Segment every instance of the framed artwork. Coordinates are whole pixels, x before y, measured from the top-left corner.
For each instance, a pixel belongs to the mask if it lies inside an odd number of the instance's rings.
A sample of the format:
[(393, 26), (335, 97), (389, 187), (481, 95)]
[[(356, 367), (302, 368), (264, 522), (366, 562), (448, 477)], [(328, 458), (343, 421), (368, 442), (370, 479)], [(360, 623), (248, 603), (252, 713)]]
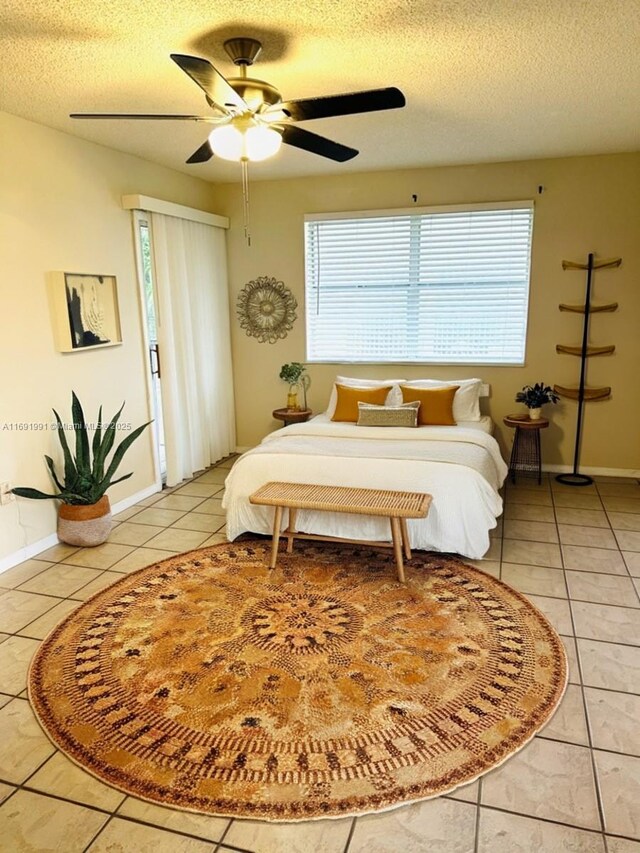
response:
[(117, 292), (117, 284), (115, 276), (109, 275), (55, 272), (50, 274), (50, 293), (57, 347), (62, 352), (74, 352), (102, 347), (115, 346), (122, 343), (122, 339)]

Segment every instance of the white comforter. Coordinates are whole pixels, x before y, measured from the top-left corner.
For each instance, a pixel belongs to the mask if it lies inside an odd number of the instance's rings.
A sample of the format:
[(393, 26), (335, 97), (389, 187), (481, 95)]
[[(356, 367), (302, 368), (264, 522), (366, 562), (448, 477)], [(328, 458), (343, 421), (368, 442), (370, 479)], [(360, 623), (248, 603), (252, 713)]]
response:
[[(378, 428), (331, 422), (319, 416), (305, 424), (292, 425), (268, 435), (259, 446), (244, 454), (236, 463), (226, 481), (227, 537), (233, 539), (244, 532), (271, 533), (273, 508), (250, 505), (248, 496), (266, 482), (276, 480), (304, 483), (333, 484), (427, 492), (434, 497), (427, 519), (409, 520), (408, 527), (411, 544), (414, 548), (458, 553), (471, 558), (481, 558), (489, 548), (489, 530), (496, 526), (496, 517), (502, 512), (502, 501), (497, 491), (508, 472), (494, 438), (481, 431), (460, 427)], [(299, 531), (346, 538), (391, 541), (389, 523), (385, 519), (338, 513), (299, 511), (296, 522)]]

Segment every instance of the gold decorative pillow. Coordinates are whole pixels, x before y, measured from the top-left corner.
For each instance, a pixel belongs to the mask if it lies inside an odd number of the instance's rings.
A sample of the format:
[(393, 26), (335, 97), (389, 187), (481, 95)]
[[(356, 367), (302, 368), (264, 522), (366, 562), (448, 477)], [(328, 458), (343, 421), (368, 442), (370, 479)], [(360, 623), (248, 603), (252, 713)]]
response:
[(416, 401), (396, 406), (381, 406), (358, 402), (359, 417), (357, 422), (357, 426), (392, 427), (418, 427), (418, 411), (421, 403)]
[(360, 388), (341, 385), (336, 383), (337, 398), (336, 407), (331, 419), (333, 421), (349, 422), (356, 423), (358, 419), (358, 403), (362, 402), (379, 405), (383, 405), (392, 386), (391, 385), (377, 388)]
[(418, 425), (457, 425), (453, 415), (453, 401), (459, 386), (452, 386), (440, 388), (417, 388), (400, 385), (404, 402), (420, 401)]

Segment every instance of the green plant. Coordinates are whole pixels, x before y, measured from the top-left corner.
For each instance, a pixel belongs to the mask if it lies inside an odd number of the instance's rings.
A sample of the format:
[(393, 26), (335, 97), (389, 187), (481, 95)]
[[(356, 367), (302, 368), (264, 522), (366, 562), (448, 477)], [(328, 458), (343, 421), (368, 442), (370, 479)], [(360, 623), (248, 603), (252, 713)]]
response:
[(282, 365), (279, 377), (280, 378), (285, 381), (291, 386), (299, 383), (302, 377), (306, 372), (306, 368), (304, 364), (296, 362), (286, 364)]
[(64, 457), (64, 474), (62, 479), (58, 477), (53, 459), (45, 454), (45, 459), (53, 481), (59, 490), (59, 494), (47, 494), (33, 488), (17, 487), (12, 490), (15, 495), (32, 499), (57, 499), (67, 504), (78, 505), (97, 503), (111, 486), (131, 477), (132, 472), (114, 480), (113, 478), (127, 450), (151, 422), (146, 423), (131, 432), (117, 447), (108, 465), (107, 458), (114, 444), (117, 425), (125, 403), (105, 427), (102, 423), (102, 405), (100, 408), (90, 451), (88, 430), (81, 404), (76, 395), (72, 392), (72, 409), (73, 427), (76, 435), (74, 455), (70, 451), (62, 422), (56, 410), (52, 410), (57, 423), (57, 430)]
[(559, 399), (559, 395), (549, 386), (545, 386), (543, 381), (532, 386), (526, 384), (522, 390), (517, 393), (515, 398), (516, 402), (524, 403), (529, 409), (538, 408), (547, 403), (557, 403)]
[(306, 410), (307, 406), (307, 391), (311, 383), (311, 379), (304, 364), (297, 362), (294, 362), (282, 365), (279, 377), (288, 383), (291, 391), (295, 385), (301, 385), (303, 392), (303, 405)]

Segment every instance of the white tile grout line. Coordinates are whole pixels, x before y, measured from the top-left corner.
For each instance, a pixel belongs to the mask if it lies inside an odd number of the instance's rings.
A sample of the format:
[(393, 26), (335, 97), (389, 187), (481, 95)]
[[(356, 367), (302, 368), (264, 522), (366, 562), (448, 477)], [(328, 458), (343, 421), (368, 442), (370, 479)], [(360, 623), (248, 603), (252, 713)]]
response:
[[(3, 801), (2, 806), (10, 800), (18, 791), (22, 791), (58, 801), (63, 802), (105, 815), (108, 819), (102, 826), (84, 849), (85, 851), (91, 846), (113, 818), (117, 818), (176, 835), (183, 838), (185, 837), (215, 845), (219, 845), (226, 834), (233, 821), (230, 819), (221, 839), (214, 841), (202, 835), (197, 835), (190, 832), (185, 832), (119, 813), (125, 801), (131, 796), (121, 791), (122, 799), (114, 809), (109, 809), (48, 791), (43, 790), (28, 783), (57, 754), (65, 755), (56, 748), (53, 753), (42, 762), (20, 783), (2, 780), (4, 784), (14, 787), (14, 791)], [(190, 813), (183, 810), (177, 810), (186, 815)]]
[[(547, 736), (542, 733), (536, 734), (536, 737), (547, 741), (565, 744), (590, 749), (590, 747), (586, 744), (574, 741), (564, 740), (559, 737), (555, 737)], [(608, 748), (594, 747), (593, 749), (600, 753), (600, 752), (621, 757), (640, 758), (640, 753), (628, 753)], [(637, 695), (633, 694), (622, 693), (623, 696), (632, 695)], [(572, 684), (572, 686), (579, 687), (580, 685), (576, 684)], [(585, 721), (588, 715), (585, 711)]]
[(482, 776), (478, 780), (478, 791), (476, 801), (475, 829), (474, 832), (474, 853), (478, 853), (479, 848), (480, 832), (482, 793)]
[[(595, 759), (590, 719), (588, 714), (586, 697), (583, 682), (582, 666), (580, 654), (576, 642), (577, 662), (579, 673), (582, 702), (582, 710), (585, 718), (589, 752), (596, 795), (596, 800), (599, 816), (601, 828), (601, 832), (604, 848), (604, 853), (608, 853), (608, 844), (605, 833), (606, 827), (604, 805)], [(561, 549), (561, 558), (563, 565), (563, 573), (567, 595), (569, 602), (569, 611), (571, 622), (573, 635), (576, 636), (576, 629), (570, 596), (570, 592), (566, 575), (564, 568), (564, 556)], [(554, 508), (554, 518), (555, 516), (555, 502), (552, 490), (552, 504)]]
[(82, 853), (86, 853), (97, 840), (102, 833), (107, 827), (113, 819), (113, 814), (109, 814), (106, 821), (104, 823), (90, 840), (86, 846), (83, 849)]
[[(28, 780), (19, 783), (1, 780), (6, 784), (16, 789), (4, 800), (3, 806), (19, 789), (47, 798), (75, 805), (113, 817), (120, 818), (127, 821), (174, 834), (183, 837), (187, 837), (221, 846), (225, 849), (232, 849), (242, 851), (247, 849), (229, 844), (225, 845), (224, 840), (234, 820), (229, 818), (229, 822), (219, 841), (213, 841), (203, 836), (183, 832), (140, 819), (121, 814), (119, 810), (130, 795), (123, 795), (123, 801), (112, 811), (60, 795), (44, 791), (28, 784)], [(458, 799), (450, 794), (440, 795), (445, 799), (449, 799), (481, 809), (520, 816), (528, 819), (579, 830), (601, 835), (600, 831), (583, 826), (493, 805), (482, 804), (480, 791), (476, 802)], [(610, 837), (622, 838), (638, 842), (635, 837), (618, 833), (606, 833)], [(56, 753), (41, 763), (27, 778), (31, 779)], [(369, 815), (364, 815), (353, 818), (355, 829), (355, 822), (359, 819), (366, 819)], [(349, 843), (353, 833), (350, 832)], [(106, 823), (100, 830), (106, 828)]]
[[(571, 824), (560, 821), (550, 818), (543, 817), (536, 815), (519, 812), (502, 807), (492, 805), (480, 804), (479, 811), (492, 811), (507, 815), (513, 815), (535, 821), (568, 828), (595, 835), (601, 836), (602, 832), (600, 830), (587, 827), (583, 825)], [(606, 838), (612, 838), (628, 840), (638, 844), (638, 838), (630, 835), (623, 835), (619, 833), (605, 833)], [(454, 799), (448, 795), (442, 795), (448, 799)], [(472, 805), (466, 801), (456, 800), (459, 802), (467, 802), (467, 804)], [(551, 851), (542, 851), (542, 853), (551, 853)]]
[[(36, 789), (32, 789), (24, 782), (18, 786), (16, 783), (8, 783), (16, 788), (6, 800), (10, 799), (16, 791), (24, 787), (27, 790), (32, 790), (36, 793), (39, 793), (44, 796), (49, 796), (55, 799), (61, 799), (72, 803), (76, 803), (76, 801), (70, 800), (66, 800), (66, 798), (48, 794), (45, 792), (41, 792)], [(482, 806), (481, 799), (481, 788), (482, 780), (479, 780), (479, 790), (476, 802), (477, 813), (476, 826), (476, 845), (477, 845), (479, 821), (480, 817), (480, 808), (493, 808), (489, 806)], [(587, 730), (590, 743), (589, 747), (593, 763), (593, 747), (591, 743), (591, 734), (588, 716), (586, 709), (586, 702), (584, 692), (584, 684), (580, 684), (583, 701), (583, 712), (585, 713), (585, 717), (587, 721)], [(231, 821), (227, 826), (220, 840), (216, 842), (210, 842), (217, 844), (216, 849), (218, 849), (221, 845), (224, 846), (224, 839), (231, 825)], [(504, 538), (504, 531), (502, 529), (500, 537), (496, 537), (496, 539), (500, 538), (501, 545), (500, 548), (500, 576), (502, 572), (502, 549)], [(598, 776), (594, 765), (593, 769), (595, 785), (599, 801), (600, 793)], [(147, 825), (153, 828), (163, 829), (161, 827), (157, 827), (153, 824), (147, 824), (146, 822), (137, 820), (132, 818), (127, 818), (133, 822)], [(49, 756), (42, 764), (31, 773), (27, 780), (33, 777), (38, 771), (52, 756)], [(578, 665), (581, 681), (582, 683), (582, 669), (580, 657), (578, 652), (577, 659), (578, 657)], [(355, 827), (355, 819), (351, 827), (349, 838), (346, 844), (349, 844)], [(56, 602), (58, 603), (64, 600), (74, 600), (70, 595), (65, 598), (56, 598)], [(530, 815), (522, 815), (531, 819), (546, 820), (546, 819)], [(109, 569), (102, 569), (104, 570), (97, 569), (98, 575), (95, 577), (100, 577), (105, 571), (109, 571)], [(144, 543), (140, 546), (132, 546), (132, 553), (140, 548), (144, 548)], [(557, 528), (557, 517), (555, 514), (555, 501), (552, 504), (556, 526)], [(565, 586), (566, 584), (566, 571), (564, 568), (552, 567), (564, 572), (565, 580)], [(571, 824), (565, 824), (561, 822), (551, 821), (546, 822), (557, 823), (561, 825), (572, 826), (575, 826)], [(108, 820), (103, 826), (98, 833), (98, 836), (110, 822)], [(82, 803), (77, 803), (77, 804), (86, 808), (90, 808), (92, 807)], [(619, 753), (612, 750), (603, 750), (615, 754), (626, 754), (624, 753)], [(575, 626), (573, 622), (573, 613), (571, 612), (572, 623), (574, 630), (574, 638), (575, 636)], [(496, 810), (511, 813), (521, 814), (523, 813), (510, 812), (507, 810), (496, 809)], [(174, 834), (184, 836), (185, 834), (173, 830)], [(62, 563), (71, 555), (67, 555), (67, 557), (57, 562)], [(558, 599), (561, 600), (568, 600), (569, 602), (577, 599), (566, 598), (568, 599)], [(603, 828), (604, 829), (603, 815), (601, 813), (601, 820)], [(597, 642), (603, 642), (608, 643), (612, 641), (597, 640)], [(505, 500), (505, 508), (508, 502), (508, 497)], [(558, 739), (559, 742), (563, 742), (572, 743), (569, 741), (562, 741)], [(609, 574), (607, 573), (589, 573), (592, 574)], [(613, 692), (621, 692), (625, 693), (627, 691), (610, 691)], [(105, 813), (104, 810), (98, 809), (94, 809)], [(199, 839), (202, 837), (196, 836), (190, 836)], [(38, 572), (34, 577), (38, 576), (42, 572)], [(45, 566), (44, 571), (51, 566)], [(40, 616), (42, 616), (49, 612), (48, 610)], [(583, 831), (593, 831), (591, 830), (587, 830), (583, 827)], [(16, 631), (14, 635), (20, 636)], [(121, 807), (122, 803), (116, 808), (118, 809)], [(614, 577), (620, 577), (620, 575), (614, 575)], [(25, 630), (27, 626), (19, 630)], [(611, 606), (621, 606), (619, 605), (608, 605)], [(89, 843), (92, 844), (95, 838)], [(203, 498), (203, 500), (207, 500), (209, 498)], [(196, 507), (195, 507), (189, 511), (193, 511)], [(52, 563), (52, 565), (56, 565), (58, 563)], [(45, 596), (48, 597), (55, 598), (52, 596)], [(598, 602), (589, 602), (593, 604)], [(586, 639), (594, 639), (592, 638), (583, 638)], [(569, 591), (567, 586), (567, 588), (567, 594)], [(600, 803), (598, 800), (598, 804), (600, 807)], [(42, 617), (38, 616), (36, 619)], [(612, 644), (617, 645), (617, 643), (613, 643)], [(607, 690), (607, 688), (603, 688), (602, 689)], [(604, 841), (606, 845), (606, 838)], [(80, 591), (79, 589), (74, 592)], [(623, 574), (622, 577), (626, 577)], [(88, 584), (85, 584), (82, 588)], [(56, 604), (53, 605), (55, 608)], [(631, 577), (629, 572), (629, 577)], [(91, 583), (92, 581), (87, 582)]]
[(349, 849), (356, 827), (357, 817), (353, 817), (351, 824), (346, 842), (342, 853), (348, 853)]
[(222, 833), (220, 838), (216, 844), (215, 849), (214, 847), (213, 853), (217, 853), (221, 846), (231, 827), (233, 823), (233, 818), (228, 820), (227, 825)]

